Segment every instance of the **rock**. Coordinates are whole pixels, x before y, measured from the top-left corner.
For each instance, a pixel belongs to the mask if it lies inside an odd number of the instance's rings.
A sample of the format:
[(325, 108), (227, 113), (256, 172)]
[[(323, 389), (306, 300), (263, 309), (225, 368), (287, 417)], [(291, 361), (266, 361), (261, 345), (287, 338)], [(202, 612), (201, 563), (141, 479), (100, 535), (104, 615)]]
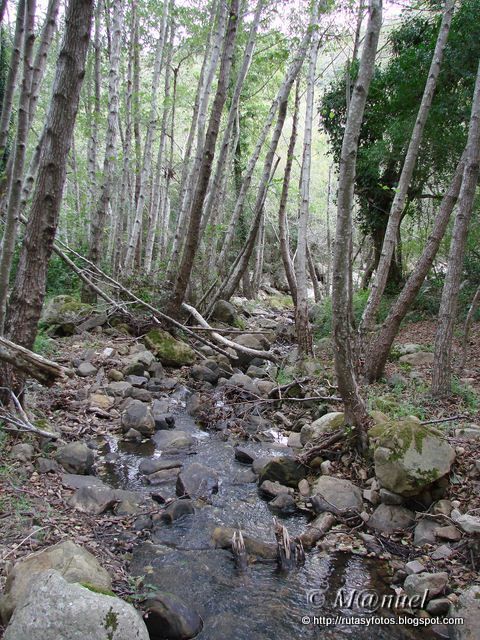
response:
[(414, 523), (414, 513), (404, 507), (384, 504), (380, 504), (375, 510), (371, 516), (368, 522), (369, 527), (384, 533), (390, 533), (398, 529), (405, 529), (412, 526)]
[(240, 462), (246, 464), (252, 464), (255, 458), (255, 454), (247, 448), (240, 446), (236, 446), (234, 451), (235, 459)]
[(472, 534), (476, 534), (480, 533), (480, 517), (467, 514), (465, 514), (453, 519), (456, 523), (464, 532)]
[(114, 491), (108, 487), (85, 486), (77, 490), (69, 500), (70, 506), (81, 512), (94, 515), (99, 515), (112, 508), (118, 501)]
[(58, 463), (54, 460), (47, 458), (41, 457), (37, 459), (37, 471), (42, 474), (47, 473), (55, 473), (59, 472), (61, 468)]
[(154, 436), (153, 439), (160, 450), (164, 450), (185, 449), (193, 446), (195, 442), (191, 435), (183, 431), (176, 429), (167, 431), (163, 430), (157, 431)]
[(141, 388), (133, 388), (131, 394), (131, 398), (135, 400), (138, 400), (144, 403), (150, 403), (152, 399), (152, 395), (147, 389)]
[(379, 504), (380, 500), (379, 494), (377, 491), (370, 489), (363, 491), (363, 499), (366, 500), (375, 506)]
[(101, 479), (95, 476), (89, 476), (73, 474), (69, 474), (63, 473), (61, 476), (61, 484), (65, 487), (71, 489), (79, 489), (85, 487), (101, 487), (107, 489), (111, 489)]
[(111, 396), (105, 395), (98, 393), (93, 393), (89, 398), (89, 402), (90, 408), (97, 408), (106, 411), (113, 407), (115, 401)]
[(213, 494), (218, 492), (218, 484), (219, 478), (216, 471), (200, 463), (193, 463), (182, 470), (177, 479), (176, 490), (178, 496), (186, 496), (192, 498), (208, 498)]
[(268, 497), (275, 497), (286, 494), (293, 495), (294, 491), (292, 488), (284, 486), (277, 482), (273, 482), (269, 480), (266, 480), (260, 484), (259, 488), (260, 492)]
[(372, 427), (369, 432), (370, 440), (374, 442), (375, 473), (382, 487), (403, 496), (412, 496), (420, 494), (423, 490), (434, 482), (448, 473), (455, 458), (455, 453), (453, 449), (443, 438), (442, 434), (412, 418), (407, 418), (402, 420), (394, 421)]
[(125, 380), (127, 382), (132, 385), (132, 386), (137, 388), (141, 388), (146, 386), (149, 380), (145, 377), (140, 375), (128, 375)]
[(283, 485), (294, 488), (297, 488), (299, 481), (306, 477), (306, 470), (304, 466), (292, 458), (286, 457), (278, 457), (280, 458), (275, 458), (266, 464), (262, 469), (259, 476), (259, 485), (268, 480), (275, 482), (276, 481)]
[[(259, 351), (269, 348), (269, 344), (265, 337), (260, 335), (247, 334), (243, 334), (234, 338), (234, 342), (242, 346)], [(248, 366), (256, 357), (256, 355), (238, 351), (236, 353), (238, 357), (238, 362), (241, 367)]]
[(295, 432), (291, 432), (288, 438), (287, 445), (292, 448), (298, 449), (302, 449), (301, 437), (300, 433)]
[(130, 429), (134, 429), (146, 437), (153, 435), (155, 428), (155, 422), (150, 409), (148, 405), (138, 400), (133, 400), (122, 414), (121, 419), (122, 429), (125, 434)]
[(421, 562), (417, 560), (412, 560), (414, 561), (407, 562), (405, 566), (405, 570), (408, 575), (421, 573), (425, 571), (425, 567)]
[(33, 457), (35, 452), (34, 448), (31, 444), (25, 443), (20, 443), (13, 446), (10, 451), (10, 458), (11, 458), (20, 462), (29, 462)]
[(258, 379), (267, 378), (268, 376), (268, 372), (263, 367), (259, 367), (254, 365), (250, 365), (247, 370), (246, 373), (249, 377), (254, 378), (260, 378)]
[(401, 495), (397, 494), (386, 489), (381, 488), (379, 492), (380, 501), (384, 504), (389, 505), (395, 505), (397, 506), (402, 504), (404, 499)]
[(453, 508), (452, 504), (449, 500), (443, 499), (437, 502), (433, 507), (432, 512), (435, 514), (440, 514), (450, 516), (451, 512)]
[(90, 377), (96, 375), (97, 371), (98, 371), (96, 367), (94, 367), (91, 363), (87, 362), (83, 362), (77, 367), (76, 371), (77, 375), (81, 377)]
[(133, 388), (128, 382), (124, 381), (120, 381), (116, 382), (112, 382), (106, 387), (106, 391), (108, 395), (125, 398), (130, 396)]
[(82, 582), (90, 584), (100, 589), (111, 590), (111, 579), (108, 573), (99, 563), (94, 556), (85, 549), (71, 541), (67, 540), (32, 554), (23, 559), (18, 561), (8, 575), (0, 602), (0, 616), (4, 623), (8, 622), (15, 608), (23, 597), (33, 578), (36, 574), (54, 569), (60, 573), (67, 582)]
[(293, 497), (287, 493), (282, 493), (275, 498), (269, 503), (269, 507), (284, 514), (294, 514), (297, 508), (295, 501)]
[(369, 415), (372, 419), (375, 425), (378, 425), (383, 424), (389, 420), (388, 416), (383, 412), (378, 410), (370, 410)]
[(160, 515), (160, 520), (164, 522), (171, 523), (187, 515), (195, 514), (194, 506), (192, 501), (188, 499), (180, 499), (168, 505), (168, 506)]
[(162, 469), (148, 475), (146, 479), (149, 485), (156, 486), (166, 484), (176, 481), (180, 471), (180, 467), (174, 467), (172, 468)]
[[(92, 308), (89, 304), (85, 304), (75, 300), (72, 296), (64, 295), (60, 295), (48, 300), (44, 306), (41, 319), (39, 324), (41, 328), (46, 328), (58, 326), (63, 327), (76, 324), (82, 319), (88, 316), (91, 312)], [(74, 330), (72, 326), (68, 333), (64, 333), (60, 335), (72, 335)]]
[(248, 484), (257, 482), (257, 477), (255, 473), (250, 469), (240, 469), (235, 475), (233, 479), (233, 485), (237, 485)]
[(299, 492), (302, 497), (308, 497), (310, 494), (310, 487), (308, 482), (306, 479), (302, 479), (298, 484), (298, 488)]
[[(278, 545), (257, 540), (247, 535), (242, 532), (246, 550), (248, 554), (261, 558), (271, 560), (277, 558), (277, 546)], [(232, 539), (235, 529), (227, 527), (218, 527), (213, 530), (212, 539), (213, 543), (216, 548), (231, 549)]]
[(57, 450), (56, 457), (57, 462), (68, 472), (75, 474), (88, 474), (92, 469), (94, 461), (94, 453), (84, 444), (80, 442), (72, 442), (61, 447)]
[(141, 442), (143, 438), (142, 434), (136, 430), (132, 428), (131, 428), (124, 434), (124, 438), (126, 441), (133, 442)]
[(200, 382), (208, 382), (212, 384), (216, 384), (220, 376), (220, 370), (215, 371), (208, 367), (200, 364), (193, 366), (190, 371), (190, 374), (193, 379)]
[(222, 322), (231, 326), (238, 326), (238, 317), (234, 306), (230, 302), (223, 300), (217, 300), (214, 306), (212, 313), (212, 317), (217, 321)]
[(414, 535), (414, 546), (422, 546), (425, 544), (435, 544), (435, 530), (438, 526), (438, 522), (426, 518), (422, 518), (418, 523), (415, 528)]
[(160, 329), (153, 329), (144, 338), (147, 345), (158, 358), (163, 365), (175, 367), (180, 367), (186, 365), (190, 365), (194, 363), (196, 357), (194, 352), (187, 343), (176, 339), (168, 333)]
[(457, 541), (461, 539), (462, 535), (460, 531), (456, 527), (452, 525), (437, 527), (434, 531), (436, 537), (452, 541)]
[(256, 395), (259, 395), (259, 390), (255, 382), (248, 376), (244, 374), (240, 373), (234, 373), (227, 382), (228, 385), (237, 386)]
[(460, 437), (467, 440), (475, 440), (480, 438), (480, 426), (473, 424), (469, 424), (464, 427), (455, 429), (455, 436)]
[(300, 432), (300, 437), (302, 446), (326, 433), (332, 432), (345, 425), (344, 413), (340, 412), (331, 412), (324, 415), (312, 423), (303, 426)]
[(310, 549), (314, 547), (317, 542), (321, 539), (336, 522), (336, 519), (334, 515), (328, 512), (324, 512), (318, 516), (311, 522), (309, 524), (306, 531), (299, 536), (305, 549)]
[(311, 491), (314, 510), (318, 513), (325, 511), (329, 511), (335, 514), (360, 513), (363, 509), (362, 493), (360, 489), (349, 481), (331, 476), (321, 476), (313, 485)]
[(450, 607), (451, 603), (448, 598), (438, 598), (431, 600), (428, 604), (426, 608), (427, 612), (434, 616), (438, 616), (443, 615), (447, 613)]
[(449, 613), (449, 617), (459, 617), (463, 618), (463, 624), (457, 624), (449, 626), (450, 638), (453, 640), (478, 640), (478, 634), (480, 615), (480, 585), (473, 585), (462, 592), (459, 597), (457, 602), (451, 606)]
[(408, 381), (406, 377), (399, 373), (395, 373), (387, 379), (387, 384), (391, 387), (403, 387), (407, 385)]
[(433, 364), (434, 357), (434, 353), (428, 352), (419, 351), (417, 352), (404, 355), (399, 358), (399, 362), (409, 364), (413, 366), (424, 366)]
[(187, 640), (196, 636), (203, 629), (203, 621), (195, 610), (178, 597), (170, 593), (164, 592), (157, 592), (153, 597), (148, 599), (145, 603), (145, 608), (146, 612), (145, 621), (148, 631), (150, 640)]
[(157, 472), (163, 470), (175, 468), (180, 468), (184, 465), (181, 461), (175, 460), (170, 460), (162, 457), (160, 458), (146, 458), (142, 460), (139, 466), (139, 473), (145, 475), (149, 475)]
[(276, 383), (272, 381), (268, 380), (258, 380), (256, 383), (260, 394), (261, 396), (266, 397), (277, 387)]
[[(320, 470), (323, 475), (330, 475), (332, 468), (332, 463), (329, 459), (325, 461), (321, 461), (319, 464), (320, 466)], [(313, 460), (322, 460), (319, 458), (315, 459)]]
[(423, 597), (427, 589), (428, 591), (428, 599), (443, 592), (448, 582), (448, 574), (445, 572), (433, 573), (423, 572), (421, 573), (408, 575), (403, 586), (403, 587), (408, 596), (418, 596)]
[(152, 413), (154, 421), (155, 430), (160, 430), (173, 429), (175, 426), (175, 419), (173, 415), (159, 412), (158, 407), (155, 403), (159, 401), (154, 401), (152, 408)]
[(50, 570), (35, 576), (19, 607), (18, 606), (5, 633), (4, 640), (31, 640), (33, 631), (36, 638), (44, 640), (78, 640), (82, 638), (90, 640), (149, 640), (147, 629), (139, 614), (131, 605), (112, 595), (106, 595), (77, 584), (71, 584), (56, 571)]
[(434, 560), (448, 559), (453, 553), (453, 551), (449, 545), (444, 544), (440, 546), (431, 553), (431, 558)]
[(413, 343), (407, 343), (405, 344), (395, 345), (394, 348), (396, 352), (401, 356), (415, 353), (421, 351), (422, 347), (421, 345)]
[(131, 362), (125, 366), (123, 370), (123, 374), (127, 377), (127, 381), (130, 383), (128, 379), (131, 375), (132, 376), (144, 377), (145, 369), (145, 365), (141, 362), (135, 361)]

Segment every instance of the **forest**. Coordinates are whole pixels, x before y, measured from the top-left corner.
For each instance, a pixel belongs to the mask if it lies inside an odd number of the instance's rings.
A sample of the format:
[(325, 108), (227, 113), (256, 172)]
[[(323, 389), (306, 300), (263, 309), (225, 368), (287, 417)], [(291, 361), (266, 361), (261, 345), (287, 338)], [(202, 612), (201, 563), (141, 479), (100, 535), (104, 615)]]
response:
[(480, 0), (0, 0), (0, 637), (9, 640), (226, 640), (340, 639), (473, 640), (480, 638), (480, 115)]

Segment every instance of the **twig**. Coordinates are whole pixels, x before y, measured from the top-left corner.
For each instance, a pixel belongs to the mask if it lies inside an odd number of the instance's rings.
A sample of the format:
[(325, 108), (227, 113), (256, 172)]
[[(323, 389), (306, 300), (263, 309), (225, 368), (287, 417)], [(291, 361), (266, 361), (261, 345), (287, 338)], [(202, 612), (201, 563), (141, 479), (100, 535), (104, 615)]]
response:
[(464, 420), (471, 419), (471, 417), (469, 416), (462, 415), (459, 415), (455, 416), (451, 416), (453, 417), (434, 419), (426, 421), (422, 421), (423, 426), (424, 425), (433, 424), (439, 423), (448, 422), (459, 420)]

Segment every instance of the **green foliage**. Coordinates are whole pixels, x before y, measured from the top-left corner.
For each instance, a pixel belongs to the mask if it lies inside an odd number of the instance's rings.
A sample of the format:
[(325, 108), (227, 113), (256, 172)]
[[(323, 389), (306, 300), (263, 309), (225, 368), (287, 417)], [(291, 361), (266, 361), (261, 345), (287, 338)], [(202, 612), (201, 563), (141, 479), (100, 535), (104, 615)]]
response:
[(35, 340), (33, 348), (34, 352), (46, 357), (50, 357), (54, 355), (57, 350), (57, 346), (54, 340), (47, 335), (47, 334), (40, 330), (37, 334)]
[(479, 399), (476, 393), (470, 385), (462, 383), (457, 377), (453, 377), (452, 382), (452, 391), (455, 395), (461, 399), (464, 404), (465, 408), (473, 412), (477, 412), (479, 408)]

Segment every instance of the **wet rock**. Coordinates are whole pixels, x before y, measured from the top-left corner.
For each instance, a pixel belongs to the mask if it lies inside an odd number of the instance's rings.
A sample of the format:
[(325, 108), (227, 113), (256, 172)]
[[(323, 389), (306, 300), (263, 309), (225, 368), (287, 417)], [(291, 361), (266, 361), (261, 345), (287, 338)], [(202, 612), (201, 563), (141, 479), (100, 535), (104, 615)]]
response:
[(136, 429), (130, 428), (124, 435), (124, 439), (130, 442), (141, 442), (143, 438), (142, 434), (138, 431)]
[(427, 518), (422, 518), (417, 524), (414, 531), (414, 546), (422, 546), (425, 544), (435, 544), (435, 529), (439, 526), (437, 521), (430, 520)]
[(0, 598), (0, 616), (4, 623), (7, 623), (16, 607), (23, 598), (34, 576), (39, 573), (54, 569), (61, 573), (64, 579), (69, 582), (82, 582), (90, 584), (100, 589), (111, 590), (111, 579), (108, 573), (99, 563), (94, 556), (85, 549), (71, 541), (67, 540), (32, 554), (16, 563), (8, 575), (2, 596)]
[(257, 477), (255, 473), (250, 469), (242, 469), (236, 473), (233, 479), (233, 484), (236, 485), (248, 484), (252, 483), (256, 483)]
[(385, 533), (389, 533), (399, 529), (406, 529), (414, 524), (414, 513), (404, 507), (384, 504), (380, 504), (375, 510), (371, 516), (368, 522), (369, 527)]
[(22, 462), (27, 462), (31, 461), (33, 457), (35, 452), (34, 448), (31, 444), (25, 443), (20, 443), (13, 446), (10, 451), (10, 458), (17, 461)]
[(246, 464), (252, 464), (255, 458), (255, 453), (247, 448), (240, 446), (236, 446), (234, 451), (235, 459), (240, 462)]
[(288, 438), (287, 445), (292, 448), (301, 449), (302, 447), (301, 438), (300, 433), (292, 432), (291, 432)]
[(171, 450), (188, 448), (193, 446), (195, 442), (192, 436), (185, 432), (177, 429), (174, 429), (169, 431), (163, 430), (156, 432), (153, 438), (158, 448), (162, 450)]
[(293, 496), (286, 493), (282, 493), (272, 500), (269, 505), (272, 509), (286, 515), (294, 514), (297, 509), (297, 507)]
[(114, 396), (122, 398), (125, 398), (130, 396), (133, 388), (128, 382), (124, 381), (120, 381), (116, 382), (112, 382), (106, 387), (106, 391), (108, 395)]
[(192, 500), (188, 499), (179, 499), (172, 503), (160, 514), (159, 519), (164, 522), (171, 523), (187, 515), (195, 514), (195, 509)]
[(417, 352), (404, 355), (399, 358), (399, 362), (412, 365), (410, 366), (424, 366), (433, 364), (434, 354), (430, 352), (417, 351)]
[(68, 472), (75, 474), (89, 474), (92, 468), (94, 461), (94, 454), (86, 445), (80, 442), (72, 442), (61, 447), (57, 450), (56, 457), (57, 462)]
[(176, 490), (178, 496), (186, 496), (192, 498), (208, 498), (213, 494), (218, 492), (218, 488), (219, 476), (215, 470), (200, 463), (193, 463), (182, 470), (177, 479)]
[(259, 478), (259, 485), (260, 485), (267, 480), (274, 482), (276, 481), (283, 485), (294, 488), (298, 486), (299, 481), (306, 477), (306, 470), (304, 466), (292, 458), (282, 456), (284, 457), (275, 458), (266, 464), (261, 470)]
[(193, 364), (196, 358), (195, 353), (188, 344), (180, 340), (175, 339), (172, 335), (167, 332), (160, 329), (152, 329), (145, 337), (145, 341), (147, 345), (160, 361), (163, 365), (175, 367), (179, 367)]
[(220, 377), (220, 369), (213, 370), (209, 367), (202, 364), (198, 364), (193, 366), (190, 371), (190, 374), (193, 379), (199, 382), (208, 382), (215, 385)]
[(155, 400), (152, 405), (152, 413), (155, 425), (155, 430), (173, 429), (175, 425), (175, 420), (174, 416), (164, 411), (164, 405), (161, 401)]
[(360, 513), (363, 509), (363, 503), (361, 490), (348, 480), (338, 478), (331, 476), (321, 476), (313, 485), (311, 491), (314, 510), (318, 513), (325, 511), (331, 512), (335, 514), (346, 513)]
[(152, 474), (162, 470), (177, 468), (181, 468), (184, 464), (180, 461), (176, 460), (171, 460), (167, 459), (163, 458), (154, 458), (156, 459), (148, 458), (142, 460), (139, 466), (139, 473), (146, 475)]
[(389, 505), (393, 505), (397, 506), (402, 505), (404, 500), (402, 496), (398, 494), (383, 488), (381, 488), (379, 492), (380, 501), (384, 504)]
[(180, 471), (181, 467), (174, 467), (172, 468), (162, 469), (148, 475), (146, 479), (149, 485), (155, 486), (175, 482)]
[(322, 416), (314, 422), (303, 426), (300, 432), (300, 437), (302, 445), (304, 445), (312, 441), (326, 433), (332, 432), (345, 425), (344, 413), (340, 412), (331, 412)]
[(140, 375), (128, 375), (125, 381), (132, 385), (134, 387), (140, 388), (146, 386), (149, 380), (145, 377)]
[(261, 493), (268, 497), (275, 497), (286, 494), (293, 495), (294, 493), (293, 488), (282, 485), (278, 482), (273, 482), (269, 480), (266, 480), (260, 484), (259, 489)]
[[(277, 556), (277, 548), (276, 544), (264, 542), (253, 538), (247, 535), (242, 532), (246, 550), (248, 554), (265, 559), (275, 559)], [(225, 549), (231, 549), (232, 540), (235, 529), (227, 527), (218, 527), (213, 531), (212, 538), (215, 547)]]
[(196, 636), (203, 629), (203, 624), (202, 620), (196, 611), (182, 600), (173, 594), (164, 592), (158, 592), (153, 597), (148, 599), (145, 603), (145, 611), (146, 609), (145, 621), (148, 631), (150, 640), (187, 640)]
[(91, 363), (87, 362), (83, 362), (77, 367), (76, 371), (77, 375), (81, 377), (90, 377), (96, 375), (97, 371), (98, 371), (96, 367), (94, 367)]
[(428, 591), (428, 599), (429, 599), (443, 592), (448, 582), (448, 574), (445, 572), (434, 573), (422, 572), (423, 573), (409, 575), (406, 579), (403, 587), (408, 596), (418, 596), (423, 597), (427, 589)]
[(298, 484), (298, 488), (300, 495), (304, 497), (308, 497), (310, 494), (310, 487), (308, 482), (306, 479), (302, 479)]
[(456, 604), (452, 605), (449, 612), (449, 616), (454, 617), (463, 617), (463, 624), (457, 624), (449, 626), (450, 638), (453, 640), (478, 640), (478, 634), (480, 615), (480, 585), (473, 585), (461, 593)]
[(408, 418), (401, 420), (388, 422), (371, 428), (369, 432), (370, 439), (374, 441), (374, 450), (375, 472), (382, 487), (404, 496), (412, 496), (420, 494), (424, 489), (448, 473), (455, 458), (455, 453), (453, 449), (444, 439), (442, 434), (412, 418)]
[(152, 519), (149, 515), (141, 515), (133, 522), (133, 529), (140, 532), (152, 529), (153, 524)]
[(122, 414), (121, 419), (122, 429), (125, 433), (130, 429), (134, 429), (146, 437), (153, 435), (155, 427), (155, 423), (152, 414), (148, 405), (138, 400), (133, 400)]
[(99, 593), (77, 584), (70, 584), (57, 571), (49, 570), (34, 577), (20, 605), (16, 610), (5, 633), (4, 640), (31, 640), (33, 630), (36, 637), (45, 640), (76, 640), (81, 637), (90, 640), (104, 640), (109, 637), (116, 640), (149, 640), (147, 629), (138, 613), (131, 605), (116, 597)]

